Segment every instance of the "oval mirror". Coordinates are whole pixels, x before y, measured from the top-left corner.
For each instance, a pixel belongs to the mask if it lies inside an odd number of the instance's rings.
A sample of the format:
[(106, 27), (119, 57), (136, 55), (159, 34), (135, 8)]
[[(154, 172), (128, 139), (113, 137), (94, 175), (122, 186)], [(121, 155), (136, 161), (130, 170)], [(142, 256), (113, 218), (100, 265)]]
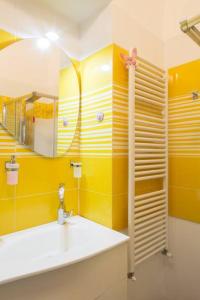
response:
[[(4, 30), (0, 30), (0, 41), (5, 40), (5, 43), (0, 45), (0, 123), (3, 130), (7, 131), (14, 139), (26, 149), (30, 149), (39, 154), (48, 157), (55, 157), (64, 155), (70, 148), (76, 132), (77, 124), (79, 115), (80, 93), (79, 79), (77, 74), (77, 70), (71, 60), (62, 49), (55, 44), (44, 38), (36, 39), (24, 39), (22, 40), (15, 38)], [(7, 44), (5, 37), (8, 37)]]

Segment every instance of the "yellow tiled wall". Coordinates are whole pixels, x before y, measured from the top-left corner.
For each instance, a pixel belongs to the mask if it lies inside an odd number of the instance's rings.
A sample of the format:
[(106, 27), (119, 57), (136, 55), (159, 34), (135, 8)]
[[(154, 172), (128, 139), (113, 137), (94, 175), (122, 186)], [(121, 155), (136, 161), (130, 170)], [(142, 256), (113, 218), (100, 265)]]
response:
[(66, 187), (66, 196), (65, 198), (68, 209), (74, 209), (77, 214), (77, 183), (73, 176), (71, 168), (69, 166), (71, 157), (51, 159), (40, 157), (22, 157), (17, 159), (20, 165), (19, 178), (19, 184), (15, 187), (6, 185), (5, 161), (8, 160), (8, 157), (0, 157), (0, 167), (1, 171), (0, 182), (0, 234), (3, 234), (50, 222), (56, 219), (58, 204), (57, 188), (60, 183), (65, 183)]
[(125, 68), (123, 60), (120, 57), (120, 53), (124, 53), (127, 54), (127, 51), (115, 44), (113, 47), (113, 156), (112, 163), (113, 161), (112, 172), (113, 200), (113, 226), (115, 229), (119, 229), (127, 227), (128, 207), (128, 70)]
[[(124, 63), (120, 57), (120, 53), (127, 53), (127, 51), (117, 45), (113, 44), (95, 53), (86, 59), (81, 64), (82, 91), (81, 114), (81, 136), (80, 153), (83, 166), (83, 177), (81, 180), (81, 214), (86, 217), (115, 229), (121, 229), (127, 227), (128, 201), (128, 99), (128, 70), (125, 68)], [(161, 186), (161, 180), (152, 180), (139, 183), (136, 186), (136, 193), (149, 192), (156, 190)], [(102, 123), (96, 120), (96, 112), (103, 112), (105, 117)]]
[[(112, 227), (112, 71), (113, 46), (111, 45), (97, 52), (82, 61), (80, 66), (82, 90), (81, 107), (81, 123), (80, 146), (80, 155), (83, 166), (83, 175), (81, 179), (80, 193), (81, 203), (81, 214), (90, 219), (107, 226)], [(104, 120), (101, 122), (97, 121), (96, 116), (98, 112), (104, 113)]]
[[(124, 68), (124, 64), (120, 57), (120, 52), (126, 52), (125, 50), (113, 44), (93, 54), (81, 62), (82, 95), (81, 108), (80, 156), (83, 164), (83, 177), (81, 180), (81, 214), (97, 222), (115, 229), (125, 228), (127, 225), (127, 134), (128, 92), (128, 71)], [(104, 113), (104, 119), (101, 123), (95, 118), (98, 112)]]
[(169, 72), (169, 211), (170, 215), (181, 218), (200, 223), (200, 129), (199, 125), (200, 107), (200, 96), (195, 100), (192, 99), (192, 91), (200, 91), (200, 60), (196, 60), (170, 69)]
[[(80, 152), (69, 153), (65, 158), (49, 159), (31, 154), (27, 157), (19, 155), (18, 160), (20, 164), (20, 172), (19, 185), (13, 188), (5, 185), (5, 172), (1, 172), (0, 185), (0, 234), (21, 229), (55, 220), (58, 202), (57, 197), (57, 187), (60, 182), (66, 183), (67, 191), (66, 197), (68, 208), (78, 210), (77, 205), (77, 180), (73, 178), (72, 171), (69, 166), (70, 159), (80, 160), (82, 164), (82, 177), (80, 181), (80, 214), (85, 217), (112, 228), (119, 229), (127, 227), (127, 194), (128, 172), (128, 72), (119, 54), (128, 52), (116, 45), (110, 45), (89, 56), (80, 63), (81, 91), (80, 123), (78, 129), (78, 134), (74, 138), (75, 144), (80, 146)], [(137, 194), (154, 190), (160, 184), (159, 180), (137, 184), (136, 189)], [(0, 157), (1, 170), (4, 170), (4, 162), (9, 157)], [(104, 113), (104, 118), (102, 122), (97, 121), (97, 113)], [(22, 154), (20, 150), (17, 145), (17, 153)]]

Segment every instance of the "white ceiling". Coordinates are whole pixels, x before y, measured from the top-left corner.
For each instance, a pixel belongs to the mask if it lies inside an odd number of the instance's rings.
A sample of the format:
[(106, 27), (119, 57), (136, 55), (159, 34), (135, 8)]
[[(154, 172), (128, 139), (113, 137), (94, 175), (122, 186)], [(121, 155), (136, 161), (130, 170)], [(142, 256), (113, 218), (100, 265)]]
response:
[(62, 15), (63, 15), (77, 23), (81, 23), (87, 19), (89, 17), (96, 14), (112, 1), (110, 0), (40, 0), (40, 2), (42, 2), (46, 5), (52, 10)]

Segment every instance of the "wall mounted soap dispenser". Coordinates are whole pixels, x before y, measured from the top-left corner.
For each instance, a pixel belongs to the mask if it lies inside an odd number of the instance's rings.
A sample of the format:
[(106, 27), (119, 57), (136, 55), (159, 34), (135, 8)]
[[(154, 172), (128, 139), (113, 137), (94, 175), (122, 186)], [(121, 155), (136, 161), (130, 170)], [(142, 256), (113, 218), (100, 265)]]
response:
[(19, 163), (16, 162), (16, 159), (14, 155), (12, 155), (11, 158), (11, 160), (6, 162), (5, 165), (6, 172), (7, 176), (7, 184), (10, 185), (17, 185), (18, 183), (18, 175), (19, 167)]
[(70, 167), (74, 168), (73, 169), (74, 178), (81, 178), (82, 174), (82, 164), (79, 162), (75, 162), (71, 161), (70, 163)]

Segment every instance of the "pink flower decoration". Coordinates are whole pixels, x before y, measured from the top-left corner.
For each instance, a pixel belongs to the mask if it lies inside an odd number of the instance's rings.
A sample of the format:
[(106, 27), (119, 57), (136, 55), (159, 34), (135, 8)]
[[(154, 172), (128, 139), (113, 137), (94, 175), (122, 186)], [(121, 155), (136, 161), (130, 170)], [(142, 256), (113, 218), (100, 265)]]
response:
[(125, 64), (126, 68), (127, 68), (132, 65), (135, 66), (136, 66), (137, 61), (136, 60), (137, 54), (137, 50), (135, 47), (132, 51), (132, 55), (130, 56), (126, 55), (122, 53), (120, 54), (121, 58), (125, 61)]

